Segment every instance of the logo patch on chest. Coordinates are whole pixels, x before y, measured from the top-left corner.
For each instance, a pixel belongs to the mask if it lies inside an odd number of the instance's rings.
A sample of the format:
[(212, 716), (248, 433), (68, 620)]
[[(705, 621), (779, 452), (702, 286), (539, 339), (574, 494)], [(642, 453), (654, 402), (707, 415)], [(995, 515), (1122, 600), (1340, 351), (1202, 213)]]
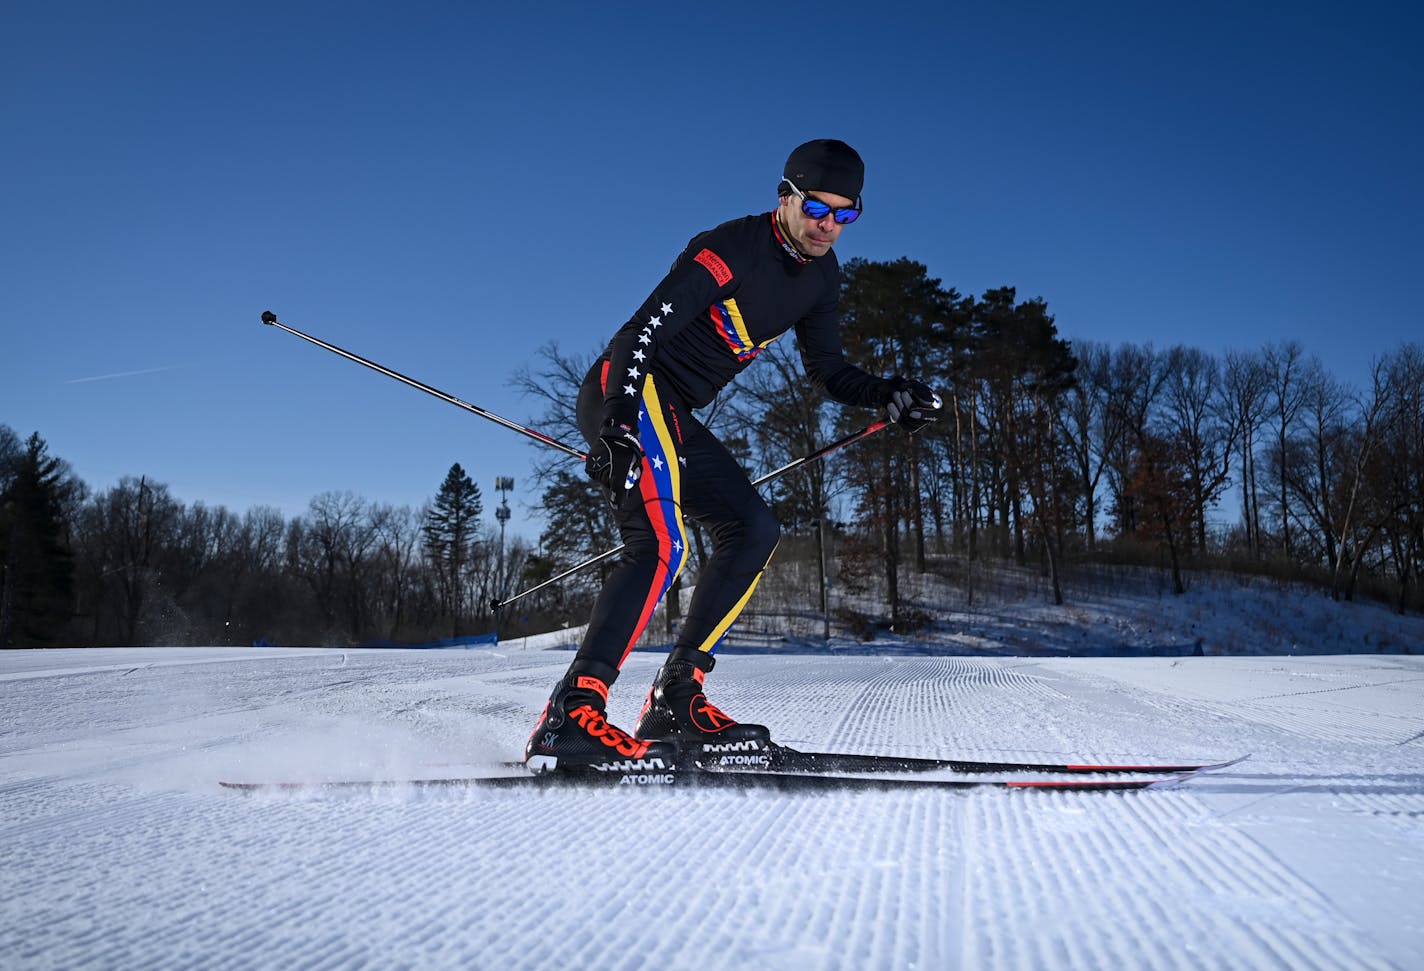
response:
[(718, 286), (725, 286), (732, 280), (733, 274), (726, 262), (720, 257), (709, 249), (704, 248), (693, 259), (711, 273)]

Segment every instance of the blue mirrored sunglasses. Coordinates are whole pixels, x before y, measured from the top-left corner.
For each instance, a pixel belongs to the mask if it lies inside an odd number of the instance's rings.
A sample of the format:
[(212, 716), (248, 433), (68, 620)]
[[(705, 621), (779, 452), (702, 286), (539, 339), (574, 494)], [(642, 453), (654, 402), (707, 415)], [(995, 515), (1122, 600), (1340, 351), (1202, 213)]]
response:
[(822, 201), (811, 198), (804, 193), (789, 179), (783, 179), (795, 194), (801, 198), (801, 208), (804, 214), (815, 220), (823, 219), (829, 214), (833, 214), (834, 221), (839, 224), (846, 225), (854, 222), (862, 212), (858, 205), (853, 207), (836, 208)]

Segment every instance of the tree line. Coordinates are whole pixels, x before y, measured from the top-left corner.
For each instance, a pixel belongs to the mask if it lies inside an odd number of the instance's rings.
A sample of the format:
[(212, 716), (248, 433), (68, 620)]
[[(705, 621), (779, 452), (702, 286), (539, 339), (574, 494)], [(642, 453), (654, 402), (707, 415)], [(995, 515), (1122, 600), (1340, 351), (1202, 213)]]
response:
[[(1213, 354), (1183, 344), (1166, 348), (1065, 339), (1043, 299), (1020, 300), (1011, 286), (970, 297), (930, 276), (924, 264), (904, 259), (887, 262), (851, 260), (843, 268), (842, 318), (847, 357), (872, 373), (922, 378), (946, 400), (943, 419), (912, 438), (892, 429), (768, 486), (768, 496), (788, 534), (819, 537), (833, 523), (838, 576), (852, 586), (874, 577), (891, 624), (901, 623), (900, 573), (992, 560), (1044, 571), (1061, 604), (1060, 568), (1065, 562), (1108, 561), (1161, 565), (1182, 593), (1188, 566), (1221, 568), (1315, 581), (1343, 600), (1364, 592), (1403, 611), (1424, 609), (1424, 349), (1408, 342), (1375, 361), (1367, 388), (1348, 386), (1294, 341)], [(772, 344), (702, 417), (754, 474), (764, 473), (854, 430), (876, 416), (830, 403), (805, 377), (793, 348)], [(614, 543), (607, 511), (596, 490), (564, 462), (549, 461), (538, 470), (549, 526), (530, 561), (531, 579), (556, 575)], [(596, 349), (571, 355), (550, 344), (516, 378), (523, 391), (543, 404), (542, 425), (575, 436), (574, 393)], [(593, 571), (540, 595), (556, 610), (586, 601), (602, 577)], [(694, 526), (693, 576), (706, 544)]]
[(458, 464), (453, 465), (432, 501), (417, 509), (370, 502), (350, 492), (327, 492), (314, 497), (304, 513), (289, 519), (270, 506), (241, 512), (177, 500), (165, 484), (129, 475), (107, 490), (93, 492), (53, 455), (37, 432), (22, 443), (11, 428), (0, 424), (0, 646), (227, 644), (321, 645), (378, 642), (415, 643), (481, 633), (493, 629), (489, 601), (524, 570), (528, 544), (517, 536), (505, 548), (496, 532), (482, 522), (482, 492)]
[[(1063, 564), (1087, 560), (1158, 564), (1183, 591), (1189, 567), (1211, 566), (1315, 580), (1338, 598), (1380, 596), (1400, 611), (1424, 609), (1424, 350), (1407, 343), (1378, 358), (1363, 389), (1341, 382), (1294, 341), (1214, 355), (1182, 344), (1166, 348), (1065, 339), (1043, 299), (1020, 300), (1011, 286), (965, 296), (907, 258), (888, 262), (850, 260), (843, 268), (842, 316), (848, 358), (871, 372), (926, 379), (946, 401), (942, 420), (913, 437), (892, 428), (769, 484), (766, 494), (789, 536), (816, 540), (782, 546), (830, 565), (837, 581), (850, 589), (875, 584), (890, 624), (905, 623), (901, 575), (991, 561), (1044, 571), (1059, 603)], [(609, 560), (529, 595), (496, 617), (489, 603), (559, 575), (618, 544), (606, 501), (575, 464), (553, 456), (536, 470), (546, 527), (535, 546), (520, 536), (506, 544), (484, 517), (482, 493), (457, 463), (421, 509), (372, 503), (349, 492), (321, 494), (291, 520), (264, 506), (240, 513), (177, 500), (164, 484), (133, 476), (97, 493), (78, 480), (36, 433), (25, 439), (0, 424), (0, 646), (415, 642), (492, 630), (513, 634), (582, 622)], [(702, 417), (755, 476), (863, 427), (878, 415), (832, 404), (805, 378), (792, 341), (773, 344)], [(548, 344), (515, 380), (540, 413), (530, 425), (576, 441), (575, 392), (597, 348), (570, 354)], [(693, 583), (709, 542), (693, 523), (691, 560), (680, 583)], [(674, 589), (666, 621), (675, 623), (679, 599)]]

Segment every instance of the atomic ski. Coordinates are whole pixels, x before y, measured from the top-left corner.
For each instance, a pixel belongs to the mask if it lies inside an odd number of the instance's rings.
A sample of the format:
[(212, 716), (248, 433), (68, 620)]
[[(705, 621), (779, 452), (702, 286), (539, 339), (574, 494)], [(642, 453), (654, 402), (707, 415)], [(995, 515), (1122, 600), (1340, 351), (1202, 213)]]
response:
[(307, 791), (466, 788), (539, 790), (544, 789), (694, 788), (701, 789), (768, 790), (784, 792), (1015, 789), (1071, 791), (1109, 791), (1132, 790), (1175, 785), (1191, 777), (1194, 773), (1131, 779), (1045, 779), (999, 780), (905, 776), (839, 775), (821, 772), (735, 771), (701, 769), (695, 766), (667, 770), (657, 769), (639, 772), (556, 771), (542, 774), (495, 774), (464, 777), (397, 780), (351, 780), (316, 782), (219, 782), (222, 787), (249, 792), (288, 792)]
[[(701, 769), (718, 772), (857, 773), (908, 773), (949, 772), (976, 774), (1020, 772), (1055, 775), (1121, 774), (1174, 775), (1214, 771), (1233, 766), (1245, 760), (1249, 755), (1214, 763), (1041, 763), (975, 760), (813, 751), (801, 751), (773, 742), (768, 750), (753, 743), (734, 743), (691, 748), (683, 753)], [(512, 770), (523, 768), (523, 762), (502, 762), (500, 767)]]
[(773, 742), (769, 751), (757, 753), (737, 751), (735, 746), (710, 746), (693, 755), (700, 767), (720, 771), (757, 771), (853, 773), (862, 772), (922, 772), (941, 771), (967, 773), (1029, 772), (1043, 774), (1191, 774), (1222, 769), (1238, 764), (1249, 756), (1213, 763), (1138, 763), (1134, 764), (1040, 763), (932, 758), (907, 756), (801, 751)]

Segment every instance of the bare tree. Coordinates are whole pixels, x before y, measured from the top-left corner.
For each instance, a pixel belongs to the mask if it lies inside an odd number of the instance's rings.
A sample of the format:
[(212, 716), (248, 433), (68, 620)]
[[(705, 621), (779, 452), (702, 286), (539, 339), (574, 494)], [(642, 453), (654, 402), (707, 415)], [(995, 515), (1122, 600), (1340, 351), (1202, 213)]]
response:
[(1384, 362), (1390, 400), (1382, 421), (1381, 443), (1369, 465), (1372, 491), (1377, 498), (1379, 519), (1386, 539), (1385, 556), (1380, 568), (1391, 570), (1397, 587), (1395, 608), (1403, 614), (1409, 604), (1411, 587), (1418, 584), (1424, 564), (1424, 348), (1416, 344), (1406, 344)]
[(1193, 530), (1196, 548), (1204, 552), (1207, 548), (1207, 528), (1208, 510), (1215, 506), (1229, 481), (1235, 429), (1229, 421), (1224, 421), (1217, 406), (1222, 393), (1221, 370), (1217, 360), (1199, 349), (1176, 346), (1169, 351), (1167, 357), (1162, 420), (1167, 437), (1177, 443), (1187, 471), (1187, 486), (1191, 499), (1188, 529)]
[(1231, 351), (1226, 354), (1219, 407), (1219, 411), (1231, 428), (1233, 439), (1237, 444), (1241, 470), (1240, 485), (1242, 505), (1242, 521), (1249, 555), (1259, 556), (1261, 552), (1259, 503), (1256, 466), (1257, 440), (1262, 427), (1266, 407), (1269, 381), (1264, 355), (1260, 353)]
[(1400, 391), (1389, 379), (1389, 370), (1384, 358), (1373, 364), (1371, 387), (1367, 395), (1356, 403), (1354, 426), (1342, 437), (1352, 446), (1344, 457), (1336, 530), (1340, 539), (1339, 554), (1332, 565), (1332, 596), (1352, 600), (1360, 567), (1383, 526), (1379, 517), (1371, 518), (1365, 510), (1372, 503), (1368, 491), (1368, 472), (1374, 455), (1390, 432), (1390, 423), (1398, 418), (1395, 400)]
[(1280, 517), (1281, 554), (1286, 560), (1292, 556), (1291, 527), (1291, 513), (1289, 501), (1288, 472), (1292, 433), (1302, 405), (1304, 389), (1301, 373), (1305, 366), (1304, 351), (1299, 342), (1287, 341), (1266, 348), (1264, 352), (1265, 369), (1268, 382), (1268, 400), (1275, 440), (1273, 452), (1277, 465), (1276, 473), (1277, 499)]
[(1287, 478), (1302, 522), (1309, 525), (1308, 536), (1318, 552), (1318, 556), (1333, 573), (1338, 563), (1341, 536), (1339, 526), (1342, 515), (1339, 505), (1344, 469), (1351, 462), (1348, 454), (1357, 444), (1346, 440), (1354, 435), (1348, 425), (1356, 417), (1348, 412), (1351, 402), (1344, 386), (1325, 372), (1317, 358), (1310, 358), (1301, 369), (1299, 379), (1298, 445), (1289, 453), (1294, 461), (1287, 462)]
[[(590, 367), (598, 358), (600, 351), (596, 349), (570, 355), (563, 352), (556, 342), (550, 342), (537, 349), (535, 365), (517, 368), (512, 383), (522, 395), (532, 400), (538, 410), (530, 425), (553, 437), (575, 445), (583, 440), (576, 414), (578, 393)], [(535, 479), (545, 485), (557, 474), (576, 468), (573, 459), (551, 449), (540, 453), (535, 462)]]
[(323, 637), (330, 638), (342, 630), (352, 639), (360, 639), (366, 631), (369, 612), (365, 598), (364, 579), (375, 536), (369, 520), (367, 503), (348, 491), (328, 491), (311, 499), (306, 515), (300, 518), (289, 534), (289, 561), (293, 569), (308, 585), (324, 622)]
[(417, 589), (421, 568), (420, 547), (422, 535), (420, 527), (421, 518), (408, 506), (395, 507), (387, 504), (369, 506), (369, 517), (374, 536), (370, 583), (373, 625), (384, 639), (398, 639), (412, 618), (411, 603)]
[(113, 488), (95, 497), (87, 510), (90, 518), (89, 539), (94, 546), (89, 553), (98, 565), (98, 573), (117, 590), (117, 596), (112, 602), (115, 614), (117, 643), (124, 646), (140, 645), (150, 605), (162, 594), (163, 578), (160, 564), (166, 551), (173, 543), (181, 507), (163, 483), (149, 483), (148, 478), (125, 476)]
[(1137, 454), (1152, 432), (1152, 425), (1166, 378), (1165, 359), (1149, 345), (1124, 344), (1114, 352), (1111, 372), (1113, 381), (1108, 400), (1111, 420), (1120, 424), (1121, 432), (1113, 448), (1107, 454), (1108, 479), (1115, 501), (1114, 514), (1119, 535), (1130, 535), (1138, 530), (1137, 493), (1130, 487), (1135, 474)]
[(1112, 353), (1105, 344), (1091, 341), (1074, 341), (1071, 348), (1078, 361), (1077, 380), (1065, 393), (1059, 417), (1060, 432), (1084, 502), (1084, 526), (1086, 533), (1086, 547), (1090, 553), (1096, 549), (1098, 491), (1111, 455), (1122, 436), (1122, 415), (1111, 406), (1112, 376)]

